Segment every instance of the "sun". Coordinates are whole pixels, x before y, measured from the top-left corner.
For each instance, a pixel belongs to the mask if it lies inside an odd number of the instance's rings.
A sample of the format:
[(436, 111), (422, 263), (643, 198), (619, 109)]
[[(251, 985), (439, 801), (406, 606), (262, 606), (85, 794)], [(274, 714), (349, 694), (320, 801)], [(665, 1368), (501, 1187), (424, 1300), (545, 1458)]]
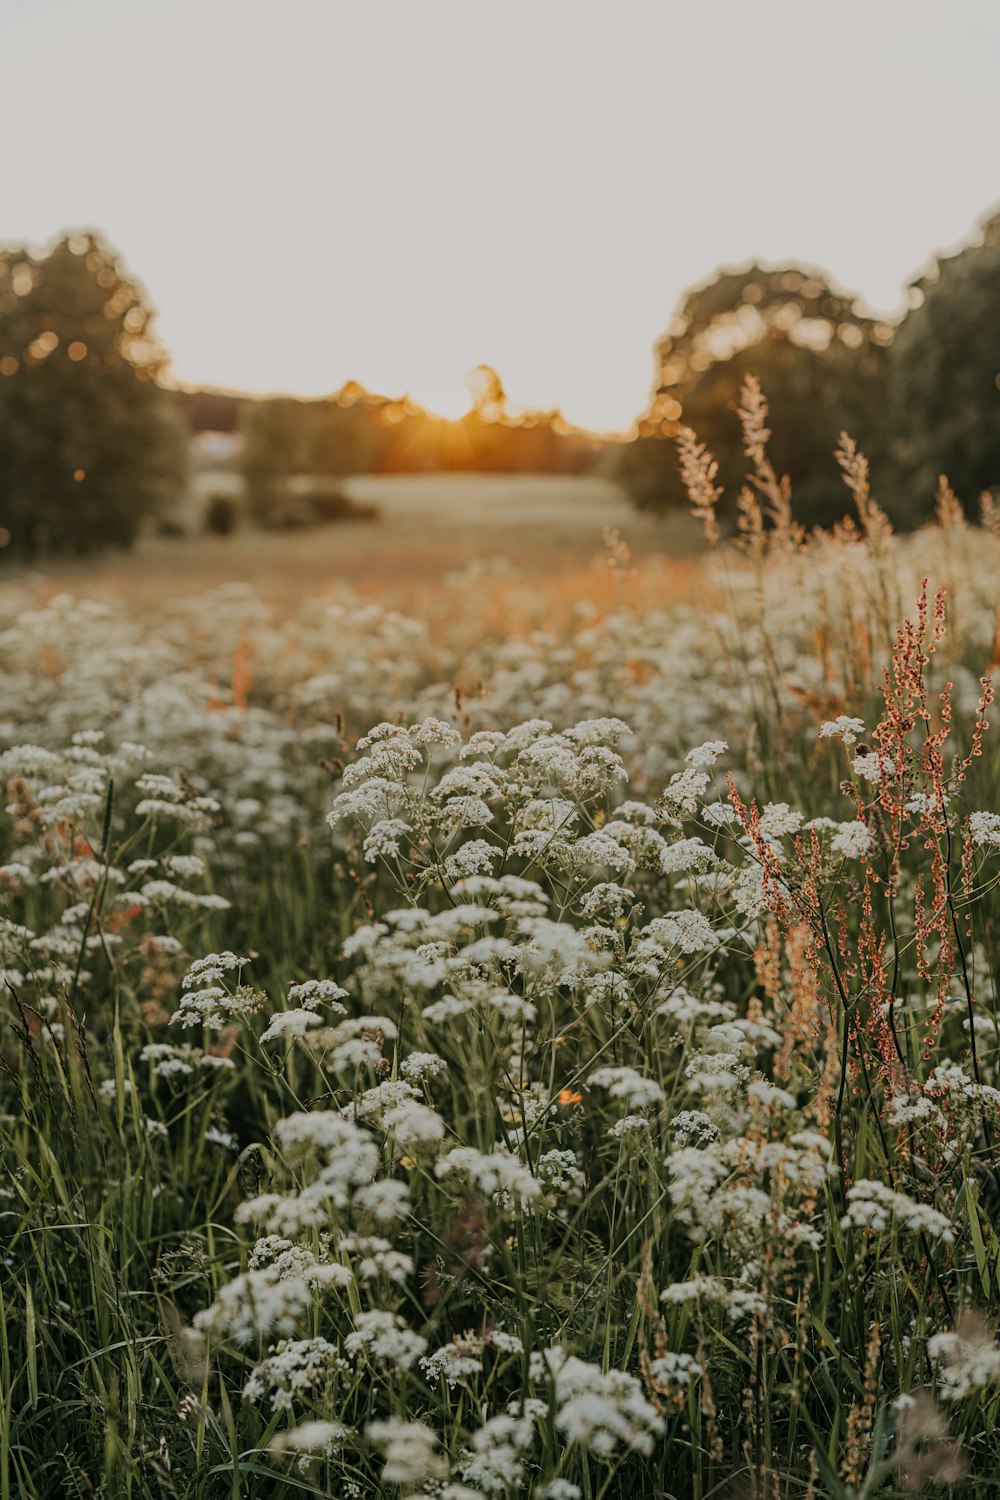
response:
[(433, 414), (452, 421), (460, 420), (471, 408), (470, 394), (464, 380), (462, 370), (426, 372), (422, 379), (414, 381), (411, 394), (413, 399)]

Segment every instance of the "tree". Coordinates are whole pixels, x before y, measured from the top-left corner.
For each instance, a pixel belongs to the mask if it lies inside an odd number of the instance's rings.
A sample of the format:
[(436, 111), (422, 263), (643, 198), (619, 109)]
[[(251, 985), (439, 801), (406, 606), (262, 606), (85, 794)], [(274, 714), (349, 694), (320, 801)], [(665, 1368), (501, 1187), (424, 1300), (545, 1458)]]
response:
[(899, 462), (902, 483), (915, 505), (929, 511), (940, 474), (944, 473), (967, 508), (973, 509), (981, 491), (1000, 484), (1000, 212), (983, 222), (977, 239), (953, 256), (937, 258), (928, 272), (913, 281), (910, 290), (910, 308), (897, 333), (891, 356), (891, 387), (894, 421), (900, 437)]
[(93, 233), (63, 237), (46, 256), (15, 249), (0, 252), (0, 526), (14, 552), (30, 556), (45, 550), (88, 551), (103, 545), (129, 546), (144, 518), (155, 516), (181, 491), (186, 473), (186, 439), (167, 394), (156, 381), (166, 361), (152, 330), (152, 311), (141, 288), (126, 274), (114, 253)]
[(291, 481), (294, 476), (307, 470), (307, 435), (305, 431), (306, 404), (289, 397), (259, 401), (245, 411), (243, 421), (244, 447), (242, 458), (249, 514), (258, 525), (276, 527), (288, 524), (292, 504)]
[(242, 463), (250, 515), (260, 526), (278, 528), (309, 524), (316, 519), (316, 497), (324, 492), (324, 482), (338, 477), (371, 471), (376, 465), (385, 441), (381, 415), (382, 404), (351, 382), (336, 395), (314, 402), (284, 396), (257, 401), (244, 409), (242, 428), (245, 442)]
[(385, 442), (382, 415), (383, 402), (367, 393), (357, 382), (348, 382), (340, 391), (323, 401), (309, 404), (309, 451), (307, 460), (310, 472), (317, 475), (339, 477), (370, 472), (376, 467)]
[(640, 506), (659, 509), (685, 503), (673, 439), (681, 425), (692, 427), (718, 459), (720, 480), (731, 499), (737, 493), (746, 465), (736, 413), (741, 388), (748, 373), (758, 376), (771, 408), (772, 458), (778, 471), (791, 479), (796, 515), (807, 524), (830, 524), (843, 514), (842, 494), (832, 457), (841, 431), (850, 431), (876, 462), (888, 446), (883, 420), (887, 349), (892, 337), (891, 326), (860, 311), (856, 296), (833, 288), (825, 273), (792, 264), (769, 270), (754, 264), (746, 269), (725, 271), (686, 294), (657, 349), (657, 383), (649, 409), (640, 422), (638, 437), (621, 451), (617, 473)]

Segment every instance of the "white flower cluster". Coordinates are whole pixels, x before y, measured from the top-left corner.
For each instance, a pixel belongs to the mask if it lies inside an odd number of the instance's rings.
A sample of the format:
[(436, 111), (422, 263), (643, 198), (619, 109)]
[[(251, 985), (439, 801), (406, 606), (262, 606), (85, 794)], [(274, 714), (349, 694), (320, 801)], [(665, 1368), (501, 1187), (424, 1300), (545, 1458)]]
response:
[(881, 1235), (893, 1227), (909, 1233), (924, 1233), (931, 1237), (949, 1243), (955, 1239), (954, 1229), (948, 1217), (929, 1205), (923, 1204), (877, 1180), (864, 1179), (855, 1183), (847, 1190), (848, 1209), (841, 1221), (841, 1228), (860, 1228)]
[(624, 1371), (614, 1370), (603, 1372), (600, 1367), (582, 1360), (555, 1346), (532, 1356), (532, 1375), (539, 1380), (549, 1377), (556, 1407), (555, 1425), (567, 1444), (577, 1444), (600, 1457), (610, 1457), (620, 1446), (647, 1454), (652, 1452), (655, 1439), (663, 1429), (663, 1419), (644, 1394), (638, 1379)]
[[(264, 997), (257, 992), (240, 984), (240, 975), (250, 960), (226, 951), (208, 955), (192, 964), (182, 981), (182, 988), (185, 992), (180, 1005), (172, 1018), (173, 1022), (187, 1028), (199, 1026), (220, 1030), (236, 1021), (247, 1020), (264, 1002)], [(229, 976), (235, 974), (235, 987), (230, 988)]]
[(824, 723), (820, 728), (818, 732), (820, 738), (837, 738), (841, 739), (846, 749), (850, 749), (867, 733), (863, 720), (857, 717), (845, 715), (839, 715), (835, 720)]
[(1000, 1348), (993, 1330), (984, 1322), (973, 1315), (965, 1315), (954, 1330), (937, 1333), (928, 1339), (927, 1349), (929, 1357), (938, 1367), (939, 1390), (947, 1401), (958, 1402), (979, 1391), (1000, 1386)]
[(512, 1202), (526, 1208), (542, 1191), (542, 1184), (519, 1159), (502, 1151), (484, 1153), (472, 1147), (455, 1147), (437, 1162), (435, 1172), (440, 1179), (458, 1173), (469, 1179), (482, 1192), (492, 1197), (501, 1206)]
[(1000, 813), (985, 811), (974, 811), (968, 815), (968, 826), (973, 844), (987, 850), (1000, 849)]

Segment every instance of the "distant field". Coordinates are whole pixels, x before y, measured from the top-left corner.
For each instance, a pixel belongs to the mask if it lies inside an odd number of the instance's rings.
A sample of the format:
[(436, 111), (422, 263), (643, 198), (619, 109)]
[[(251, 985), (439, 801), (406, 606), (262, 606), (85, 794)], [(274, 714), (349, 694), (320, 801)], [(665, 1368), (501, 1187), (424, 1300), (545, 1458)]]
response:
[(677, 587), (701, 573), (688, 562), (702, 550), (699, 529), (686, 514), (659, 520), (637, 513), (616, 483), (591, 476), (452, 475), (364, 476), (347, 481), (344, 487), (353, 498), (379, 505), (381, 519), (370, 523), (353, 522), (288, 533), (261, 533), (247, 528), (230, 537), (146, 538), (129, 554), (52, 562), (16, 578), (44, 593), (68, 588), (77, 593), (113, 595), (131, 604), (162, 601), (173, 594), (192, 594), (228, 581), (251, 582), (265, 596), (289, 599), (348, 582), (359, 591), (378, 595), (402, 606), (419, 607), (422, 595), (456, 571), (482, 566), (495, 583), (511, 570), (554, 581), (560, 593), (597, 598), (614, 584), (605, 565), (602, 528), (618, 527), (639, 563), (656, 560), (656, 572), (666, 567)]

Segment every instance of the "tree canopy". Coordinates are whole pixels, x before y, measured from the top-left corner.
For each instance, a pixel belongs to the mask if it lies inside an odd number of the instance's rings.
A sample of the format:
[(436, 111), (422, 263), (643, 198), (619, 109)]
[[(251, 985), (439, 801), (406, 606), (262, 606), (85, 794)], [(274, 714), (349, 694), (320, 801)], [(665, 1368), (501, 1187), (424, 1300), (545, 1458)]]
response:
[(128, 546), (144, 518), (158, 514), (177, 493), (183, 481), (187, 450), (180, 422), (158, 380), (165, 356), (154, 334), (152, 311), (144, 293), (97, 234), (65, 236), (45, 255), (14, 248), (0, 251), (0, 524), (5, 542), (17, 553), (30, 556), (49, 549), (84, 552), (103, 545)]
[(901, 487), (925, 508), (931, 501), (940, 474), (944, 473), (968, 510), (974, 507), (981, 491), (1000, 485), (1000, 212), (985, 220), (976, 239), (956, 254), (936, 259), (929, 270), (910, 284), (910, 308), (896, 333), (892, 362), (892, 417), (899, 441), (898, 460)]
[(723, 272), (685, 295), (657, 349), (658, 379), (650, 407), (641, 422), (637, 440), (622, 451), (619, 473), (640, 505), (657, 508), (684, 503), (674, 438), (682, 425), (692, 427), (718, 460), (720, 480), (730, 497), (736, 494), (745, 466), (737, 408), (746, 375), (757, 375), (770, 403), (773, 430), (772, 457), (778, 471), (791, 479), (798, 517), (809, 524), (826, 524), (839, 518), (844, 505), (831, 456), (842, 430), (852, 431), (875, 457), (884, 446), (880, 412), (884, 408), (891, 326), (864, 312), (856, 295), (836, 289), (822, 271), (795, 265), (767, 268), (757, 265)]

